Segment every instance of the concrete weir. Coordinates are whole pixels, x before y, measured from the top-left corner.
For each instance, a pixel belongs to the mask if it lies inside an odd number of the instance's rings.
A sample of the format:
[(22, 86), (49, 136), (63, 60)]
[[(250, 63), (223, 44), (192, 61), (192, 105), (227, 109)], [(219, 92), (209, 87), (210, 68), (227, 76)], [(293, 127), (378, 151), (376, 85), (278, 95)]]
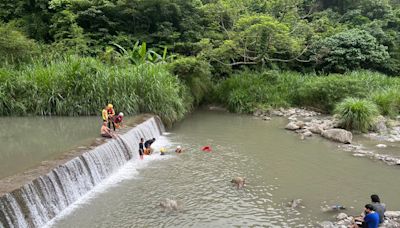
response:
[(41, 227), (104, 180), (116, 171), (127, 162), (132, 159), (138, 159), (138, 142), (142, 137), (147, 139), (160, 136), (164, 130), (164, 126), (158, 117), (147, 115), (141, 115), (131, 120), (126, 124), (131, 127), (123, 129), (118, 139), (106, 140), (97, 140), (92, 146), (80, 151), (75, 151), (64, 154), (64, 156), (52, 161), (44, 162), (41, 166), (18, 175), (13, 176), (0, 180), (0, 228), (17, 227)]

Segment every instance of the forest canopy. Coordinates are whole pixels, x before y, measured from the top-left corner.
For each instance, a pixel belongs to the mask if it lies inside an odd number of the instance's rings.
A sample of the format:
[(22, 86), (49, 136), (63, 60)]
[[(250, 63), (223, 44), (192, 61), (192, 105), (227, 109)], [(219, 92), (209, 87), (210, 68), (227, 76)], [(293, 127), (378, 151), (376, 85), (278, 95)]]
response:
[(238, 0), (45, 0), (3, 0), (0, 4), (0, 30), (3, 35), (0, 39), (0, 50), (8, 54), (2, 54), (3, 62), (26, 62), (29, 56), (36, 55), (39, 50), (61, 54), (76, 54), (84, 56), (99, 57), (121, 50), (112, 45), (116, 44), (128, 50), (134, 47), (136, 42), (146, 42), (148, 48), (160, 53), (166, 48), (177, 56), (191, 56), (210, 63), (212, 73), (214, 77), (227, 76), (237, 69), (276, 69), (293, 70), (301, 72), (338, 73), (362, 69), (368, 69), (396, 76), (400, 74), (400, 7), (399, 0)]

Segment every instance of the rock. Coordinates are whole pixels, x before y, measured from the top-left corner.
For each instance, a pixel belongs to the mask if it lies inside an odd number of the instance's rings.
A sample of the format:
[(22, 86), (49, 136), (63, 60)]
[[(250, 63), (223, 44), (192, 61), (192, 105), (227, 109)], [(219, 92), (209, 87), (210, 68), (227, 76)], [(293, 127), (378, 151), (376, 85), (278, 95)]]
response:
[(276, 116), (283, 116), (284, 114), (280, 111), (276, 110), (272, 110), (271, 113), (271, 115)]
[(321, 134), (323, 130), (323, 129), (320, 125), (316, 124), (312, 124), (308, 129), (309, 130), (313, 133), (316, 134)]
[(364, 154), (356, 153), (352, 155), (355, 157), (363, 157), (367, 156)]
[(294, 209), (298, 207), (302, 202), (302, 199), (295, 199), (293, 200), (292, 200), (288, 203), (289, 207), (293, 208)]
[(324, 221), (320, 223), (320, 226), (323, 228), (335, 228), (338, 226), (335, 226), (332, 222), (328, 221)]
[(297, 116), (295, 115), (293, 115), (288, 118), (290, 121), (297, 121)]
[(285, 129), (290, 130), (294, 130), (292, 131), (297, 130), (301, 128), (297, 125), (297, 124), (293, 122), (289, 122), (285, 128)]
[(209, 110), (216, 111), (227, 112), (227, 109), (223, 107), (219, 106), (212, 106), (212, 105), (208, 107)]
[(241, 177), (235, 177), (231, 180), (231, 184), (232, 182), (238, 189), (244, 187), (245, 182), (245, 178)]
[(163, 209), (170, 210), (177, 210), (181, 207), (180, 206), (177, 201), (166, 198), (166, 199), (160, 202), (159, 207), (160, 205)]
[(305, 127), (305, 123), (302, 121), (297, 121), (296, 124), (299, 128), (304, 128)]
[(373, 126), (372, 125), (372, 130), (376, 131), (377, 132), (382, 133), (387, 132), (388, 128), (387, 130), (386, 122), (387, 122), (386, 118), (382, 116), (378, 116), (375, 120)]
[(385, 148), (388, 146), (384, 144), (377, 144), (376, 147), (381, 148)]
[(324, 137), (331, 140), (343, 143), (350, 144), (352, 141), (352, 133), (343, 129), (339, 129), (335, 128), (336, 129), (331, 129), (323, 131), (321, 134)]
[(311, 137), (313, 134), (311, 131), (307, 130), (301, 134), (305, 137)]
[(347, 218), (348, 217), (347, 214), (343, 213), (339, 213), (336, 218), (339, 220), (343, 220)]
[(400, 211), (386, 211), (385, 214), (386, 217), (391, 219), (396, 218), (400, 218)]
[(259, 109), (258, 109), (253, 112), (253, 116), (254, 116), (258, 117), (262, 115), (264, 113)]
[(267, 116), (263, 116), (262, 118), (264, 121), (268, 121), (272, 119), (271, 118)]

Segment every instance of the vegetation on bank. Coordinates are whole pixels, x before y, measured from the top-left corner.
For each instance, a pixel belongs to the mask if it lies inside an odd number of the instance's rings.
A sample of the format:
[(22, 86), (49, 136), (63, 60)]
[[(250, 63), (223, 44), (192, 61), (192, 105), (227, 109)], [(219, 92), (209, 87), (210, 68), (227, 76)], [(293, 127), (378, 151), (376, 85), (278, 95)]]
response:
[(113, 103), (117, 110), (129, 114), (136, 114), (142, 112), (151, 112), (159, 115), (167, 125), (180, 119), (190, 110), (192, 102), (189, 93), (188, 88), (169, 72), (165, 65), (159, 64), (150, 64), (115, 66), (106, 64), (94, 58), (82, 58), (74, 56), (70, 56), (65, 58), (47, 63), (37, 63), (25, 66), (19, 69), (5, 68), (0, 69), (0, 115), (24, 115), (28, 114), (45, 115), (98, 115), (106, 103)]
[(217, 102), (227, 106), (231, 111), (248, 113), (257, 108), (297, 106), (307, 107), (333, 114), (335, 107), (348, 98), (365, 99), (376, 104), (381, 114), (396, 117), (400, 110), (399, 80), (395, 77), (400, 76), (400, 2), (396, 0), (273, 0), (269, 1), (253, 0), (101, 0), (97, 1), (83, 0), (4, 0), (0, 6), (0, 115), (88, 115), (99, 114), (99, 110), (108, 102), (112, 102), (126, 113), (152, 112), (160, 115), (166, 123), (171, 123), (181, 118), (192, 108), (204, 102)]

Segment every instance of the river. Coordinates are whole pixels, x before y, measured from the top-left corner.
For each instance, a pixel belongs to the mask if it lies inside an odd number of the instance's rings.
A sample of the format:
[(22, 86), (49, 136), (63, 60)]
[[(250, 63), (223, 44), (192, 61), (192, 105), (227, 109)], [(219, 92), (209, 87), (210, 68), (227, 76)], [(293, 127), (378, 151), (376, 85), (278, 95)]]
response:
[(69, 151), (83, 145), (90, 144), (99, 134), (101, 122), (98, 117), (8, 117), (0, 118), (0, 125), (2, 128), (0, 131), (0, 140), (1, 144), (0, 155), (0, 178), (2, 178), (19, 173), (39, 165), (43, 161), (53, 159), (64, 152)]
[[(316, 137), (302, 141), (294, 134), (283, 129), (288, 120), (278, 118), (267, 122), (247, 116), (219, 112), (197, 111), (175, 126), (155, 144), (155, 148), (166, 147), (171, 151), (177, 145), (182, 145), (185, 149), (184, 153), (178, 155), (172, 152), (165, 156), (160, 156), (157, 152), (141, 161), (130, 161), (122, 169), (64, 213), (49, 223), (50, 227), (275, 227), (315, 227), (318, 222), (325, 220), (333, 220), (337, 213), (321, 212), (322, 206), (340, 204), (348, 208), (345, 212), (351, 215), (359, 214), (371, 194), (377, 193), (390, 210), (400, 210), (400, 187), (399, 180), (400, 168), (364, 158), (353, 157), (350, 153), (338, 149), (338, 144)], [(181, 211), (165, 211), (158, 206), (159, 202), (165, 198), (176, 199), (184, 205)], [(245, 188), (239, 190), (231, 185), (230, 181), (233, 176), (245, 176), (248, 182)], [(303, 203), (299, 208), (293, 209), (287, 206), (287, 202), (293, 199), (302, 199)], [(199, 150), (203, 145), (210, 145), (214, 151), (209, 153)]]

